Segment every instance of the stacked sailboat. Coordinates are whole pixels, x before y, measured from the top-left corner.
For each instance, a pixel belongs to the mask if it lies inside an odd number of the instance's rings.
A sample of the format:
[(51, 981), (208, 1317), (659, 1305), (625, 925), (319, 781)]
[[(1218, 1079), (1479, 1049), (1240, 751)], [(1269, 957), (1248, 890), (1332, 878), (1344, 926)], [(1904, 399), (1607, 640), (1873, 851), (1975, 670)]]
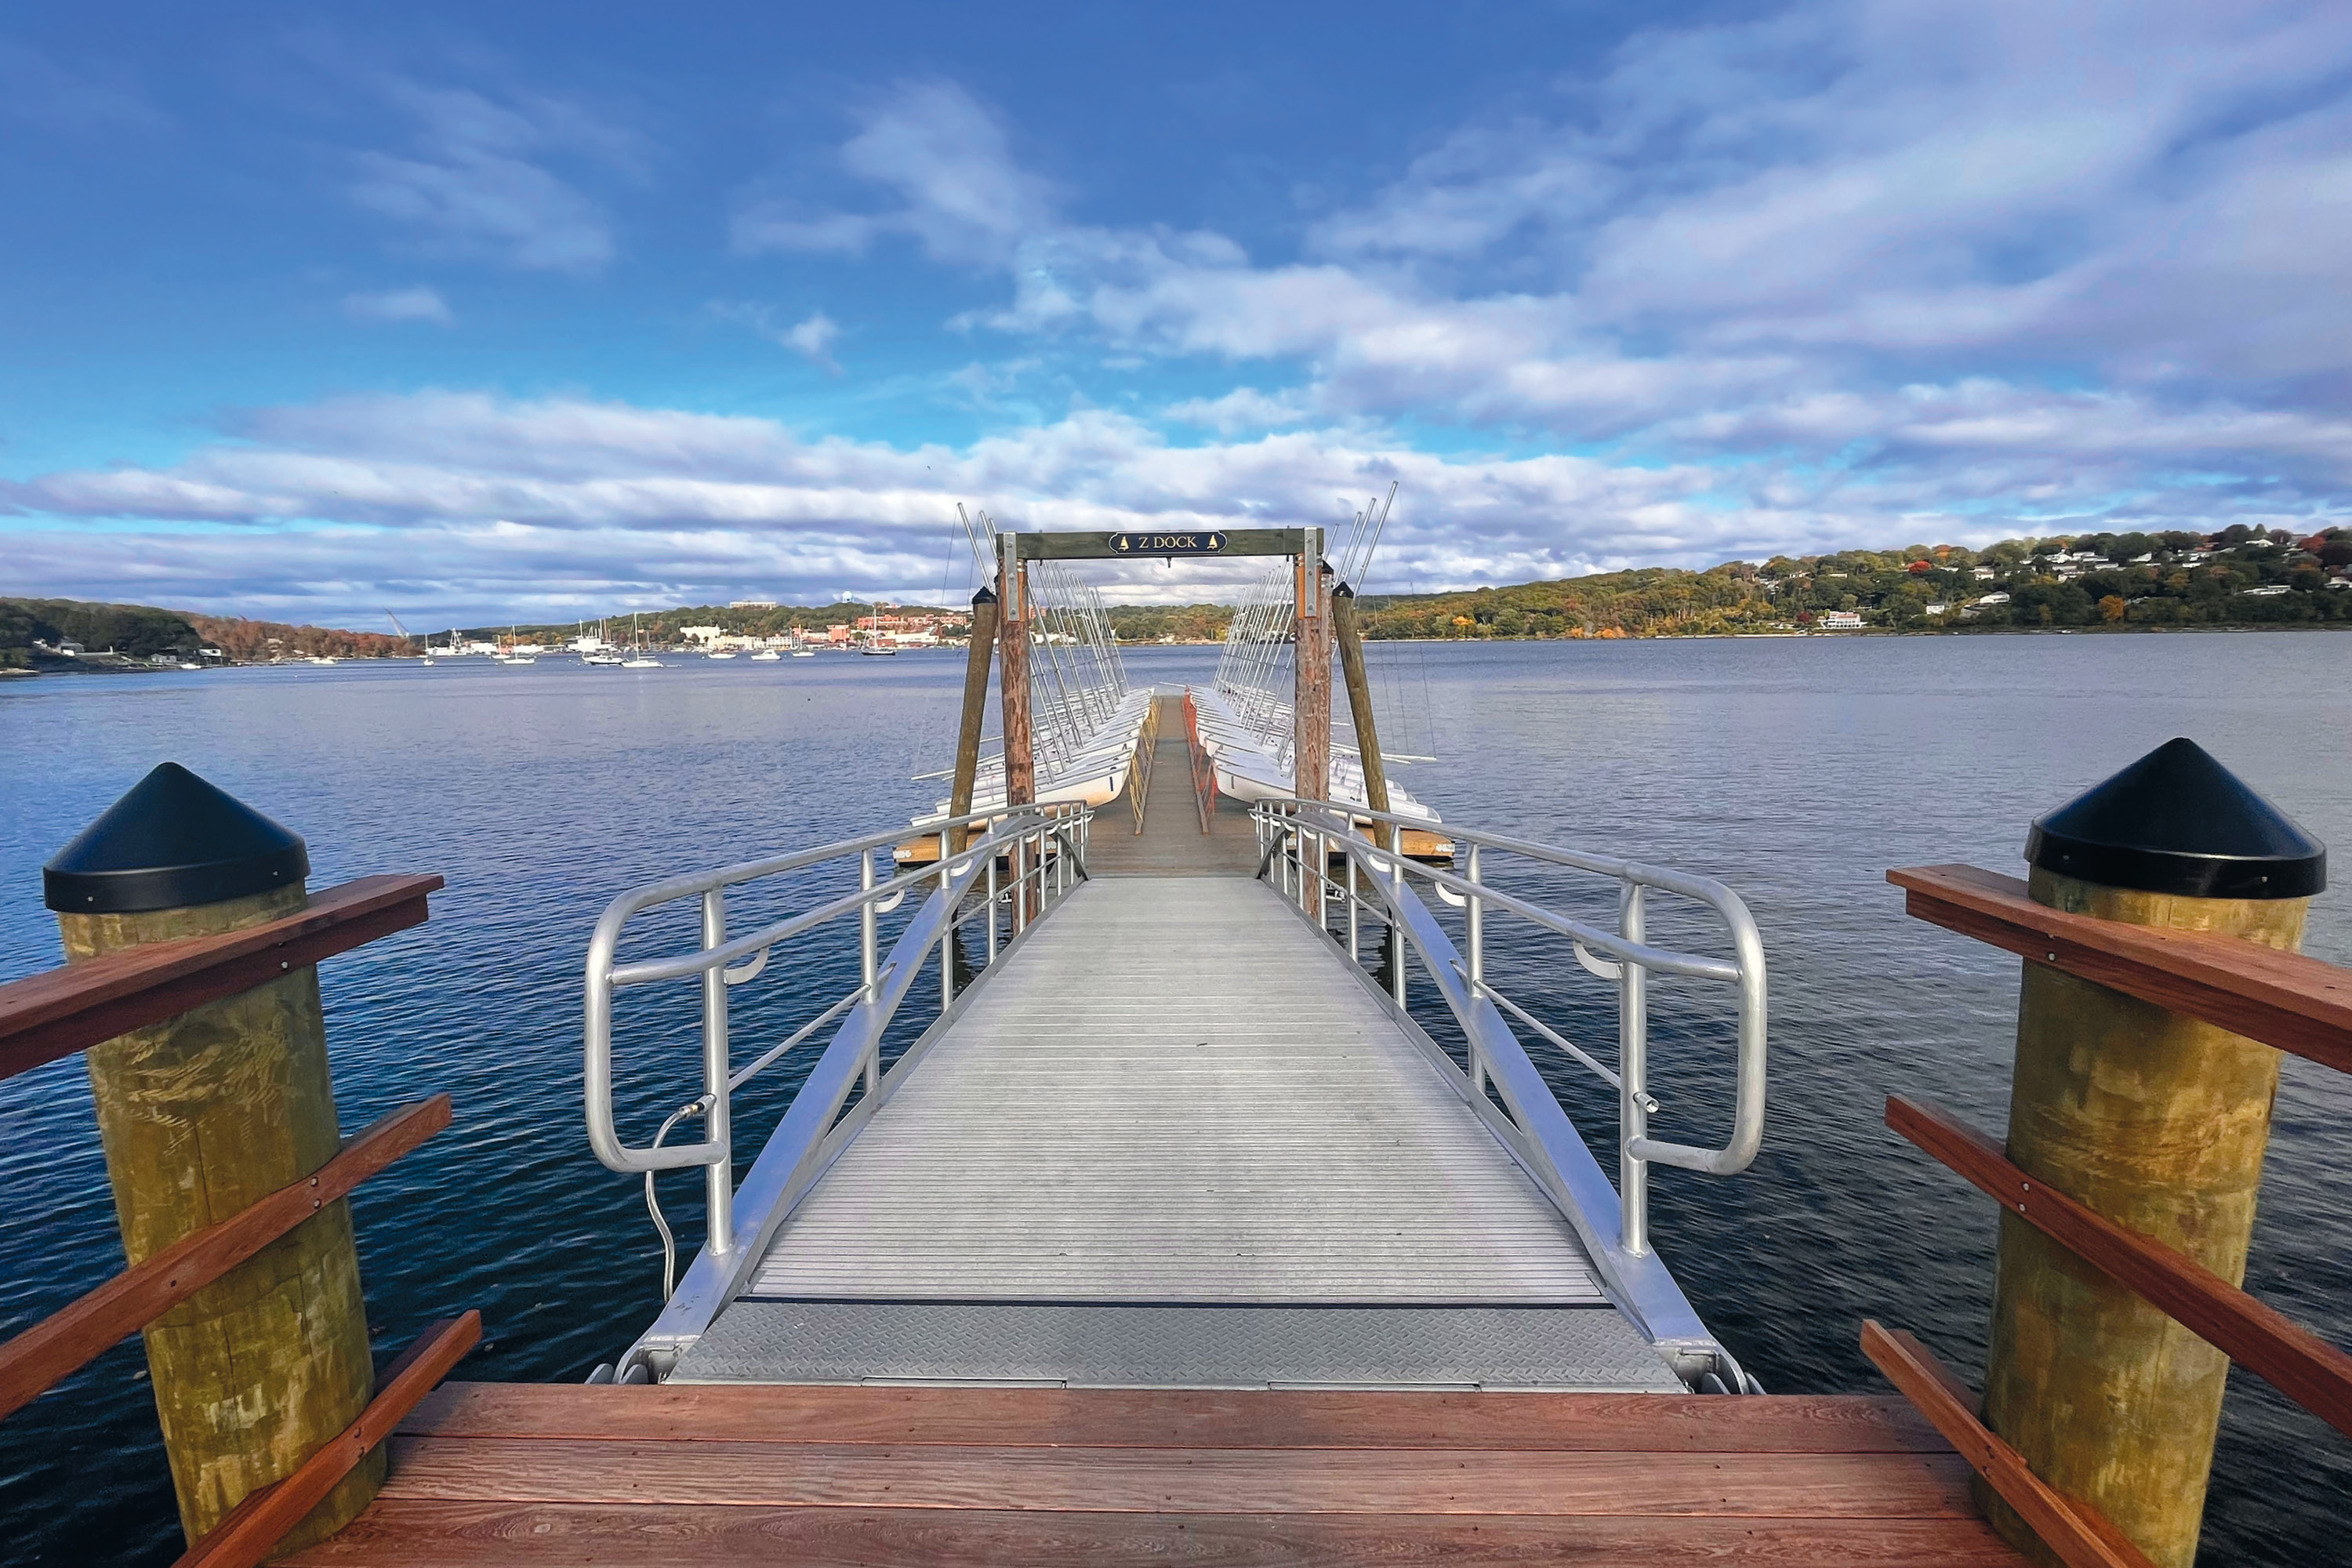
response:
[[(1151, 710), (1152, 690), (1130, 688), (1098, 592), (1056, 561), (1033, 561), (1027, 565), (1024, 626), (1028, 634), (1035, 799), (1041, 805), (1080, 803), (1104, 806), (1125, 791), (1138, 738)], [(971, 809), (976, 812), (1001, 810), (1007, 797), (1002, 751), (980, 759)], [(964, 517), (967, 535), (984, 575), (993, 575), (996, 558), (996, 528), (985, 511)], [(942, 799), (937, 810), (943, 816), (950, 803)]]
[[(1216, 770), (1218, 790), (1245, 803), (1295, 799), (1294, 658), (1297, 597), (1293, 565), (1286, 560), (1273, 566), (1248, 590), (1229, 626), (1225, 647), (1211, 688), (1192, 690), (1202, 743)], [(1386, 498), (1356, 513), (1353, 529), (1334, 563), (1339, 582), (1360, 588), (1395, 497), (1394, 484)], [(1329, 799), (1336, 805), (1369, 807), (1360, 749), (1334, 738), (1328, 767)], [(1391, 812), (1437, 823), (1437, 813), (1391, 781), (1386, 784)]]

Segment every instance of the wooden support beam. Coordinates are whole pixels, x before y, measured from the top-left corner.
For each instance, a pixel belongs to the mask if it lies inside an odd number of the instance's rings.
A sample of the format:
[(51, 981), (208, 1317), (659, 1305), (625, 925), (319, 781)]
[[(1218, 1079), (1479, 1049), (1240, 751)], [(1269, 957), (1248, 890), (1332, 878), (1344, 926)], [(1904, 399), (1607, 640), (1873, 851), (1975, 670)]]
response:
[[(971, 813), (983, 726), (985, 701), (999, 616), (999, 595), (985, 584), (973, 595), (965, 679), (957, 747), (948, 815), (952, 819)], [(982, 835), (976, 828), (966, 841)]]
[(1349, 584), (1339, 584), (1331, 594), (1331, 617), (1334, 637), (1342, 669), (1365, 782), (1368, 805), (1372, 811), (1384, 813), (1391, 810), (1383, 759), (1380, 745), (1358, 619), (1355, 592)]
[(450, 1124), (450, 1096), (438, 1094), (385, 1116), (347, 1142), (340, 1153), (310, 1177), (279, 1189), (235, 1215), (164, 1248), (0, 1346), (0, 1419), (12, 1413), (110, 1348), (263, 1249)]
[[(1007, 543), (1002, 547), (999, 679), (1007, 806), (1033, 804), (1034, 797), (1034, 763), (1031, 684), (1029, 671), (1027, 574)], [(1003, 535), (1006, 542), (1018, 536)]]
[(2008, 1159), (1994, 1140), (1937, 1108), (1890, 1096), (1885, 1110), (1886, 1124), (2076, 1256), (2133, 1291), (2346, 1435), (2352, 1436), (2352, 1358), (2201, 1266), (2137, 1231), (2117, 1225), (2043, 1183), (2038, 1184)]
[(260, 925), (127, 948), (0, 985), (0, 1079), (10, 1076), (264, 984), (427, 919), (426, 896), (445, 885), (438, 875), (364, 877), (320, 893), (303, 909)]
[(1906, 890), (1907, 914), (2066, 973), (2347, 1072), (2352, 1072), (2352, 971), (2296, 953), (2202, 931), (2127, 924), (2046, 907), (2029, 897), (2024, 880), (1967, 865), (1940, 865), (1890, 870), (1886, 880)]
[(2069, 1568), (2153, 1568), (2147, 1557), (2094, 1509), (2056, 1492), (2036, 1477), (2015, 1450), (1986, 1428), (1977, 1415), (1975, 1398), (1916, 1338), (1905, 1331), (1886, 1330), (1875, 1321), (1864, 1321), (1861, 1349)]
[(252, 1492), (175, 1563), (174, 1568), (254, 1568), (275, 1552), (279, 1542), (392, 1435), (403, 1419), (480, 1340), (479, 1312), (469, 1310), (459, 1317), (435, 1323), (385, 1370), (373, 1398), (356, 1420), (282, 1480)]

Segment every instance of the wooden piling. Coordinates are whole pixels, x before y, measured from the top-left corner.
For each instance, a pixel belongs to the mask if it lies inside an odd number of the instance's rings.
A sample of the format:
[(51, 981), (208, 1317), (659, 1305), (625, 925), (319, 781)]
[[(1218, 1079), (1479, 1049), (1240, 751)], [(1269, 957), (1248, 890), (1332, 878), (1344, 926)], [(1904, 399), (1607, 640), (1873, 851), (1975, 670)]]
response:
[[(1320, 529), (1307, 529), (1305, 532), (1307, 548), (1298, 558), (1294, 658), (1294, 730), (1293, 771), (1294, 796), (1300, 802), (1329, 799), (1329, 750), (1330, 646), (1328, 612), (1330, 572), (1320, 557)], [(1309, 874), (1302, 889), (1307, 913), (1319, 918), (1323, 903), (1320, 878)], [(1302, 851), (1320, 868), (1321, 858), (1313, 851)]]
[(1034, 799), (1034, 766), (1027, 633), (1026, 568), (1014, 554), (1018, 535), (1003, 534), (1003, 558), (1000, 582), (1003, 586), (1000, 625), (999, 678), (1007, 806), (1032, 804)]
[(1368, 804), (1373, 812), (1387, 812), (1390, 808), (1384, 762), (1380, 746), (1357, 615), (1356, 595), (1349, 584), (1338, 584), (1331, 595), (1331, 621), (1364, 776)]
[[(2159, 1240), (2234, 1284), (2242, 1280), (2281, 1054), (2252, 1040), (2029, 961), (2023, 971), (2007, 1156), (2031, 1177), (2112, 1220)], [(2229, 1363), (2223, 1353), (2011, 1212), (2002, 1215), (1985, 1410), (1987, 1422), (2048, 1485), (2102, 1511), (2157, 1564), (2184, 1568), (2194, 1561)], [(2293, 952), (2299, 946), (2310, 895), (2324, 883), (2324, 850), (2190, 742), (2176, 740), (2035, 826), (2030, 896), (2045, 906), (2130, 924), (2214, 932)], [(2008, 1505), (1980, 1485), (1978, 1497), (1999, 1531), (2037, 1560), (2057, 1563)]]
[[(983, 726), (985, 700), (998, 620), (999, 596), (985, 584), (973, 595), (964, 689), (949, 813), (951, 819), (971, 813)], [(967, 836), (968, 840), (982, 836), (976, 828)]]
[[(90, 1048), (85, 1057), (126, 1255), (132, 1265), (320, 1169), (341, 1146), (315, 967), (303, 969)], [(299, 1227), (154, 1321), (144, 1332), (152, 1388), (187, 1539), (194, 1543), (252, 1490), (285, 1478), (363, 1412), (374, 1383), (350, 1209), (340, 1198)], [(139, 945), (255, 926), (306, 908), (307, 853), (301, 839), (174, 764), (160, 766), (47, 866), (44, 882), (70, 963)], [(284, 1542), (289, 1550), (324, 1539), (373, 1499), (385, 1470), (381, 1449), (360, 1463)]]

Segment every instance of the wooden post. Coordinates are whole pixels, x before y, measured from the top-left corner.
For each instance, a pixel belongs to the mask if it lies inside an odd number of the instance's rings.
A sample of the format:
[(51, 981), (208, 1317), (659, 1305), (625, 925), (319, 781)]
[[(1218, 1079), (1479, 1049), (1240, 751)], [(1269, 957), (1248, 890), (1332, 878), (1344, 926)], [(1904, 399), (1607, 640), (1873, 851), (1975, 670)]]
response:
[[(999, 534), (1001, 607), (999, 674), (1005, 797), (1008, 809), (1034, 803), (1034, 764), (1027, 618), (1025, 566), (1018, 558), (1018, 534)], [(1012, 866), (1022, 921), (1033, 918), (1041, 906), (1041, 890), (1024, 879), (1031, 870), (1024, 846), (1016, 845)]]
[[(1332, 625), (1360, 756), (1369, 807), (1383, 814), (1390, 809), (1384, 762), (1381, 751), (1357, 616), (1356, 596), (1349, 584), (1339, 584), (1332, 593)], [(1375, 837), (1383, 837), (1376, 827)]]
[(1034, 765), (1028, 649), (1025, 565), (1016, 558), (1017, 535), (1001, 534), (1003, 601), (1001, 613), (999, 677), (1007, 806), (1033, 804), (1034, 797)]
[[(2112, 1220), (2157, 1238), (2234, 1284), (2242, 1280), (2281, 1054), (2264, 1045), (2028, 961), (2021, 990), (2007, 1155), (2030, 1176)], [(1985, 1408), (1987, 1422), (2049, 1486), (2103, 1512), (2157, 1564), (2189, 1568), (2196, 1551), (2229, 1362), (2224, 1354), (2011, 1213), (2002, 1215)], [(2190, 742), (2176, 739), (2035, 825), (2029, 845), (2031, 897), (2046, 906), (2132, 924), (2217, 932), (2289, 951), (2298, 948), (2310, 897), (2323, 887), (2325, 849)], [(2016, 1513), (1981, 1485), (1978, 1497), (1999, 1531), (2039, 1561), (2056, 1563)]]
[[(126, 1254), (132, 1265), (326, 1165), (341, 1146), (315, 968), (308, 967), (90, 1048), (85, 1058)], [(193, 1544), (253, 1490), (288, 1476), (362, 1413), (375, 1383), (348, 1201), (337, 1199), (293, 1232), (154, 1321), (143, 1339), (184, 1531)], [(257, 925), (306, 908), (307, 851), (302, 840), (181, 767), (161, 764), (45, 868), (46, 903), (58, 913), (68, 962), (82, 962), (125, 947)], [(386, 1464), (381, 1448), (362, 1460), (283, 1542), (288, 1551), (324, 1539), (357, 1515), (380, 1488)]]
[[(971, 813), (983, 726), (986, 691), (998, 622), (999, 595), (984, 584), (973, 596), (964, 689), (949, 814), (951, 819)], [(965, 835), (966, 844), (984, 835), (977, 827)]]
[[(1307, 547), (1298, 558), (1294, 677), (1294, 795), (1300, 803), (1329, 799), (1330, 573), (1320, 555), (1320, 529), (1305, 529)], [(1307, 913), (1319, 920), (1323, 905), (1321, 879), (1309, 872), (1303, 889)], [(1316, 849), (1302, 848), (1302, 857), (1314, 856), (1321, 868), (1320, 839)]]

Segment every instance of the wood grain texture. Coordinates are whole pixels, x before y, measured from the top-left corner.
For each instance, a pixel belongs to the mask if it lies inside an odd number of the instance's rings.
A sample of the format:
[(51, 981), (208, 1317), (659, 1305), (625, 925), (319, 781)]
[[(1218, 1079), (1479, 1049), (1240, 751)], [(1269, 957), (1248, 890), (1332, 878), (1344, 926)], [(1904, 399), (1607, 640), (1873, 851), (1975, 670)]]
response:
[(245, 929), (129, 948), (0, 985), (0, 1078), (5, 1078), (245, 990), (399, 930), (423, 923), (427, 918), (426, 896), (444, 886), (439, 876), (378, 876), (363, 878), (325, 891), (298, 913)]
[(1070, 1448), (708, 1442), (695, 1444), (397, 1437), (384, 1496), (482, 1500), (1160, 1512), (1613, 1514), (1636, 1506), (1646, 1514), (1735, 1517), (1953, 1518), (1970, 1516), (1966, 1465), (1951, 1455), (1902, 1454), (1654, 1454), (1452, 1450)]
[(2071, 1568), (2151, 1568), (2147, 1559), (2109, 1522), (2083, 1502), (2062, 1496), (2035, 1476), (2020, 1455), (1979, 1422), (1972, 1396), (1914, 1336), (1865, 1321), (1861, 1342), (1864, 1352), (1950, 1441), (1955, 1448), (2032, 1527), (2036, 1535)]
[(2154, 1305), (2340, 1431), (2352, 1436), (2352, 1358), (2214, 1273), (2139, 1232), (2117, 1225), (2042, 1183), (2037, 1186), (1990, 1137), (1933, 1107), (1890, 1096), (1885, 1111), (1886, 1124), (2071, 1251)]
[(471, 1310), (434, 1324), (384, 1371), (374, 1396), (358, 1418), (280, 1481), (250, 1493), (175, 1564), (173, 1568), (255, 1568), (390, 1435), (415, 1406), (480, 1340), (480, 1315)]
[(2027, 897), (2025, 881), (1961, 864), (1889, 870), (1887, 881), (1906, 889), (1907, 914), (2098, 984), (2347, 1072), (2352, 1070), (2352, 970), (2248, 942), (2197, 931), (2130, 925), (2044, 907)]
[(1717, 1396), (1636, 1394), (1295, 1391), (1095, 1390), (750, 1385), (558, 1385), (449, 1383), (428, 1396), (402, 1427), (405, 1436), (693, 1442), (714, 1436), (773, 1443), (1186, 1447), (1614, 1450), (1631, 1452), (1870, 1453), (1946, 1452), (1948, 1445), (1899, 1396), (1821, 1395)]
[(7, 1415), (293, 1229), (450, 1123), (451, 1100), (443, 1094), (393, 1112), (349, 1140), (341, 1152), (310, 1177), (279, 1189), (234, 1216), (171, 1245), (0, 1346), (0, 1418)]
[(758, 1568), (858, 1568), (992, 1563), (1034, 1568), (1299, 1568), (1370, 1563), (1405, 1565), (1573, 1564), (1580, 1568), (2021, 1568), (2024, 1561), (1975, 1520), (1710, 1520), (1639, 1516), (1565, 1521), (1488, 1515), (1433, 1516), (1100, 1513), (552, 1505), (383, 1500), (335, 1540), (288, 1560), (296, 1568), (446, 1568), (492, 1563), (534, 1568), (593, 1563), (608, 1568), (708, 1568), (719, 1563)]

